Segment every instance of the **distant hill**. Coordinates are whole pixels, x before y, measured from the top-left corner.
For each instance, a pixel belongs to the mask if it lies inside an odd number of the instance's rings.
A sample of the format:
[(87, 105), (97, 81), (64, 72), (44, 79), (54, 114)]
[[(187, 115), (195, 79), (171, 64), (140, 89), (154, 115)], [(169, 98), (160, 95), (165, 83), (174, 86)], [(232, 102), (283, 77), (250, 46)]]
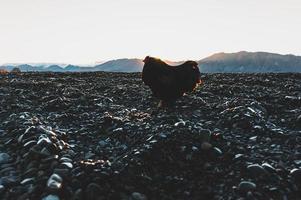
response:
[(275, 73), (282, 72), (301, 72), (301, 56), (287, 55), (283, 55), (271, 53), (263, 52), (250, 52), (243, 51), (236, 53), (218, 53), (208, 57), (199, 61), (199, 66), (201, 71), (207, 73), (233, 73), (237, 72), (248, 73), (275, 72)]
[(119, 59), (115, 60), (112, 60), (99, 65), (95, 66), (95, 71), (102, 71), (119, 72), (138, 72), (142, 71), (143, 64), (142, 60), (138, 59)]
[(72, 72), (76, 72), (81, 70), (82, 67), (81, 67), (74, 65), (67, 65), (64, 69), (64, 71)]
[(63, 72), (64, 70), (64, 68), (58, 65), (51, 65), (46, 68), (43, 69), (46, 71), (50, 71), (59, 72)]
[[(250, 52), (243, 51), (236, 53), (218, 53), (198, 61), (200, 69), (202, 73), (257, 73), (272, 72), (276, 73), (283, 72), (301, 72), (301, 56), (285, 55), (263, 52)], [(0, 69), (4, 69), (11, 71), (15, 67), (19, 67), (23, 72), (32, 71), (37, 71), (42, 72), (46, 71), (59, 72), (82, 72), (97, 71), (120, 72), (141, 72), (144, 64), (141, 59), (128, 59), (120, 59), (112, 60), (93, 66), (88, 65), (86, 66), (68, 65), (64, 64), (38, 65), (23, 64), (19, 65), (13, 64), (8, 64), (0, 66)], [(177, 65), (183, 63), (181, 62), (165, 61), (171, 65)]]

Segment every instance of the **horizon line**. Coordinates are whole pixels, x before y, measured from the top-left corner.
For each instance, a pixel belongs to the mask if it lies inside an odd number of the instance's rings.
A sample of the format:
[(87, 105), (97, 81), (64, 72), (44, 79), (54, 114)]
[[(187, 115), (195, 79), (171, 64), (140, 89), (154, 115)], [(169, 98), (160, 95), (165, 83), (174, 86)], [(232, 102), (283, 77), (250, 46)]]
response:
[[(82, 66), (86, 65), (87, 66), (94, 66), (103, 64), (110, 61), (126, 59), (134, 59), (143, 60), (143, 58), (131, 57), (122, 57), (118, 58), (106, 59), (102, 61), (89, 62), (81, 63), (77, 63), (57, 62), (46, 61), (38, 62), (32, 61), (34, 62), (0, 62), (0, 66), (9, 65), (15, 65), (30, 64), (34, 65), (43, 64), (48, 64), (53, 65), (64, 66), (71, 65)], [(175, 62), (182, 62), (186, 60), (192, 60), (199, 61), (206, 58), (214, 55), (223, 53), (226, 54), (232, 54), (244, 52), (251, 53), (267, 53), (280, 55), (285, 56), (290, 56), (288, 55), (297, 56), (301, 56), (301, 55), (293, 54), (294, 53), (283, 54), (274, 52), (260, 51), (252, 51), (240, 50), (242, 51), (228, 52), (222, 51), (215, 53), (209, 55), (199, 59), (182, 59), (178, 60), (170, 59), (163, 59), (164, 61)], [(145, 55), (148, 56), (153, 56), (151, 55)]]

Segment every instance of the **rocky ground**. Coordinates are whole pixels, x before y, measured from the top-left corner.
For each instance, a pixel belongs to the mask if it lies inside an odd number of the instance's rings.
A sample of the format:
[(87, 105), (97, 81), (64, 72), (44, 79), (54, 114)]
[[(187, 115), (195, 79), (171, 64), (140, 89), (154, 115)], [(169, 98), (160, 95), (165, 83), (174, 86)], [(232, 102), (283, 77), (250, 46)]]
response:
[(42, 199), (46, 200), (71, 199), (116, 199), (133, 200), (168, 199), (271, 200), (294, 200), (301, 199), (301, 74), (202, 74), (203, 85), (193, 93), (179, 99), (173, 108), (157, 109), (158, 100), (152, 98), (150, 90), (144, 86), (139, 73), (98, 73), (51, 73), (29, 73), (0, 77), (0, 199)]

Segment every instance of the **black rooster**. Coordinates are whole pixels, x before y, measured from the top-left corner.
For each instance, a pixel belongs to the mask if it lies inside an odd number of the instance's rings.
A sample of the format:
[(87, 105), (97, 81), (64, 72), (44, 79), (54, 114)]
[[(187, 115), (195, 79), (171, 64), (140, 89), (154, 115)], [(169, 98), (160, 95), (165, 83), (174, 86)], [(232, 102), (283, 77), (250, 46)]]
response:
[(164, 106), (168, 106), (175, 102), (176, 99), (182, 96), (187, 92), (192, 92), (201, 82), (200, 77), (200, 73), (197, 62), (193, 61), (187, 61), (181, 65), (175, 66), (171, 66), (161, 60), (157, 58), (147, 56), (143, 61), (144, 65), (142, 73), (142, 79), (145, 84), (149, 86), (152, 92), (154, 97), (160, 99), (159, 107)]

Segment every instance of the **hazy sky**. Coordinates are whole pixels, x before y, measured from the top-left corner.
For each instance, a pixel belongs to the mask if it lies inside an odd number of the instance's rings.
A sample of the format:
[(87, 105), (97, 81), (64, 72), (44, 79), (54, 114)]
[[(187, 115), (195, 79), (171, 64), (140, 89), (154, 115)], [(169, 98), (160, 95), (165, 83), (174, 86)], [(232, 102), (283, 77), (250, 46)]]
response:
[(216, 52), (234, 52), (242, 50), (275, 52), (285, 54), (289, 53), (301, 55), (301, 0), (296, 0), (0, 0), (0, 63), (15, 62), (60, 62), (77, 64), (82, 63), (88, 63), (117, 58), (142, 58), (147, 55), (152, 55), (172, 60), (193, 59), (200, 59)]

